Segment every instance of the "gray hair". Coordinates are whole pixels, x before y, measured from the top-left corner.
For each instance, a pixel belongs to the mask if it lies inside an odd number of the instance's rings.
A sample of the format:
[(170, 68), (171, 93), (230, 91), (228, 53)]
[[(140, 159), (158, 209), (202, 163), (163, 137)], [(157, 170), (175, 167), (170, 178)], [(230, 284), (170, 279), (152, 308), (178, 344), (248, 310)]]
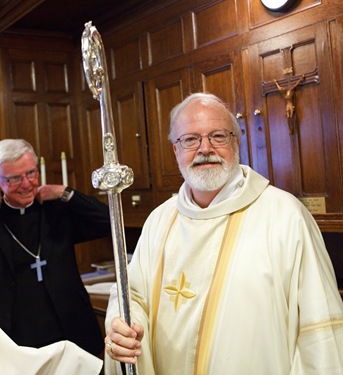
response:
[(168, 138), (173, 144), (175, 141), (174, 126), (177, 120), (181, 113), (187, 106), (190, 102), (195, 101), (200, 101), (198, 102), (204, 101), (208, 102), (209, 101), (214, 101), (222, 105), (227, 111), (230, 117), (232, 126), (233, 127), (233, 131), (237, 139), (239, 139), (241, 135), (241, 130), (239, 125), (234, 115), (230, 111), (226, 103), (218, 97), (212, 94), (208, 93), (198, 92), (200, 93), (195, 93), (191, 94), (185, 98), (182, 102), (176, 105), (172, 110), (170, 114), (170, 126)]
[(7, 162), (13, 162), (21, 157), (27, 152), (32, 153), (37, 165), (38, 163), (38, 158), (32, 146), (28, 142), (23, 139), (5, 139), (0, 141), (0, 164)]

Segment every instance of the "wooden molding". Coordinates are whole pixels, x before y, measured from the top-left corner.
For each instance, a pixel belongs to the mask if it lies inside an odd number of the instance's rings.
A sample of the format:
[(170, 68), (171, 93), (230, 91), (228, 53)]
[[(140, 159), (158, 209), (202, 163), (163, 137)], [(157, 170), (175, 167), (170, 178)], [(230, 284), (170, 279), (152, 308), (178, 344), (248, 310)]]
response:
[(5, 30), (22, 17), (31, 11), (39, 5), (46, 0), (24, 0), (26, 1), (18, 0), (7, 1), (5, 0), (0, 0), (0, 32)]

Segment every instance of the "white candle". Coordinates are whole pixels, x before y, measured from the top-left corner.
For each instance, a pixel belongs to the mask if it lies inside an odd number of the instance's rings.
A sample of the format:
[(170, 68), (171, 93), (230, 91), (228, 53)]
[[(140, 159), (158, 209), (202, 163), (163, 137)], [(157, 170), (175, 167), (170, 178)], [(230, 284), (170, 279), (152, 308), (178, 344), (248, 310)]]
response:
[(61, 155), (62, 174), (62, 182), (64, 186), (68, 186), (68, 180), (67, 165), (66, 156), (65, 152), (62, 152)]
[(46, 170), (45, 161), (44, 157), (41, 157), (40, 160), (40, 167), (41, 181), (41, 185), (45, 185), (46, 183)]

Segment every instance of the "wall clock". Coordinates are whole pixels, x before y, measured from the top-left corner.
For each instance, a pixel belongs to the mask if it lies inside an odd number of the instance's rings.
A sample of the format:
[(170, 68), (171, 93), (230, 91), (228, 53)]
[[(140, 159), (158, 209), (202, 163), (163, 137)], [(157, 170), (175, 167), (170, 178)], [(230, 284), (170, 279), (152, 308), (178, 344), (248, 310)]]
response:
[(297, 0), (261, 0), (262, 3), (268, 10), (273, 11), (280, 11), (288, 9), (290, 6), (294, 4)]

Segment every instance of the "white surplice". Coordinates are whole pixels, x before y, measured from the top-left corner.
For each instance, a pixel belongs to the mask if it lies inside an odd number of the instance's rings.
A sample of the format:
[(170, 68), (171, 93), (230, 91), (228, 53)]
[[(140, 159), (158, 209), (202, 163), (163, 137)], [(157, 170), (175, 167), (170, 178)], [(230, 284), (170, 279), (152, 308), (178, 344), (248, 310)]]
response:
[[(208, 208), (202, 209), (193, 203), (186, 184), (181, 187), (178, 197), (173, 197), (156, 209), (147, 219), (129, 268), (132, 299), (132, 321), (142, 324), (145, 330), (142, 353), (138, 360), (139, 375), (343, 375), (343, 305), (337, 287), (333, 268), (317, 224), (305, 206), (291, 194), (271, 186), (266, 179), (246, 166), (242, 166), (234, 181), (225, 187)], [(118, 313), (116, 288), (112, 289), (106, 320), (106, 326)], [(106, 357), (105, 363), (106, 375), (120, 373), (118, 363)]]
[(61, 341), (38, 349), (29, 347), (19, 346), (12, 341), (5, 333), (4, 331), (0, 329), (0, 373), (4, 375), (98, 375), (102, 369), (103, 361), (85, 351), (70, 341)]

